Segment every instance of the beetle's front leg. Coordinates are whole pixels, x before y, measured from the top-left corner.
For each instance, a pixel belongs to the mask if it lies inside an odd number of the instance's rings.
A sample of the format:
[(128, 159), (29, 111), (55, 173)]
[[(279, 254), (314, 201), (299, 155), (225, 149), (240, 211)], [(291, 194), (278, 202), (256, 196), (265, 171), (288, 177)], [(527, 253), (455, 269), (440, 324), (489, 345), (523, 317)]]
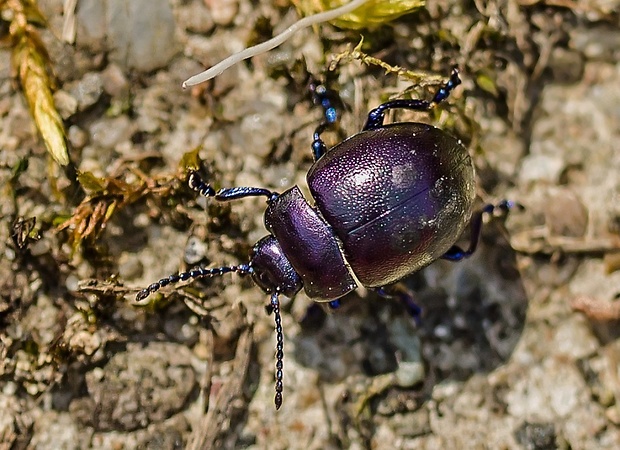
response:
[(241, 187), (225, 188), (215, 191), (208, 183), (204, 182), (200, 176), (194, 171), (190, 171), (188, 178), (188, 184), (191, 189), (199, 193), (204, 197), (213, 198), (219, 201), (223, 202), (235, 200), (247, 197), (259, 196), (263, 196), (267, 197), (269, 203), (274, 200), (280, 195), (278, 193), (263, 188), (249, 187)]

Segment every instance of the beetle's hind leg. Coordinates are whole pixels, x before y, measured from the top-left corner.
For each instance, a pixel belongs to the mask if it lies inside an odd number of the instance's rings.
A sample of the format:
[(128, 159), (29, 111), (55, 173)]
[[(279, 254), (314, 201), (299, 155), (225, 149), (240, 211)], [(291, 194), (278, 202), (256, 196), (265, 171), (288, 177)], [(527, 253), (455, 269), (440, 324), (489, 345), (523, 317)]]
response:
[(511, 208), (524, 208), (520, 204), (513, 201), (503, 200), (496, 205), (490, 204), (485, 205), (483, 208), (473, 214), (470, 223), (470, 241), (468, 249), (464, 250), (458, 246), (454, 245), (441, 257), (444, 259), (452, 261), (459, 261), (470, 256), (476, 251), (481, 233), (484, 214), (493, 214), (498, 211), (505, 215)]

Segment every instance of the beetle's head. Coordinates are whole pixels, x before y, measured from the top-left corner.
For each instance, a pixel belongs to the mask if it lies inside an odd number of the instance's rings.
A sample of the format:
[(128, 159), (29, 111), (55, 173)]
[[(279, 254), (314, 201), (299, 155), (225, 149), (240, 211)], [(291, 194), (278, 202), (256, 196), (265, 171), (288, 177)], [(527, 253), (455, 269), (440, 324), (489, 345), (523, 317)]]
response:
[(267, 293), (280, 293), (288, 297), (290, 297), (300, 291), (303, 285), (300, 277), (284, 254), (276, 238), (270, 235), (261, 239), (253, 248), (250, 263), (252, 277), (257, 285)]

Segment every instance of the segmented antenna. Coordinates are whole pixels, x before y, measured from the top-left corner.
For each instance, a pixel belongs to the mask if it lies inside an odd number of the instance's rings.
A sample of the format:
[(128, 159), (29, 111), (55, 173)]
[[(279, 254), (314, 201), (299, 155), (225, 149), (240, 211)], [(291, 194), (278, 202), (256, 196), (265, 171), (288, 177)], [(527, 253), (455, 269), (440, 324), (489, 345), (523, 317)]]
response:
[[(216, 268), (209, 268), (199, 267), (163, 278), (138, 292), (135, 300), (139, 302), (145, 299), (151, 294), (170, 284), (197, 278), (217, 276), (232, 272), (243, 274), (252, 274), (254, 270), (251, 262), (247, 264), (227, 266)], [(222, 189), (215, 191), (209, 184), (204, 182), (197, 173), (192, 171), (188, 176), (188, 184), (191, 189), (206, 197), (212, 197), (220, 201), (227, 201), (250, 196), (266, 196), (269, 202), (277, 198), (279, 194), (262, 188), (243, 187)], [(284, 356), (283, 349), (283, 332), (279, 301), (278, 297), (280, 293), (278, 289), (271, 295), (271, 299), (266, 309), (269, 314), (273, 313), (275, 318), (276, 348), (275, 396), (274, 401), (276, 409), (280, 409), (282, 402), (283, 380), (283, 360)]]
[(188, 179), (187, 180), (189, 187), (193, 190), (197, 192), (202, 196), (207, 197), (211, 197), (215, 196), (216, 192), (209, 184), (205, 183), (195, 171), (190, 171), (188, 175)]
[(277, 291), (271, 295), (270, 305), (269, 309), (274, 315), (275, 321), (276, 343), (276, 354), (275, 390), (276, 392), (274, 402), (277, 410), (281, 407), (282, 403), (283, 377), (283, 359), (284, 355), (283, 350), (283, 331), (280, 310), (280, 305), (278, 297), (279, 293)]
[(168, 285), (182, 281), (186, 281), (192, 279), (217, 276), (233, 272), (243, 274), (248, 274), (252, 272), (252, 267), (248, 264), (244, 264), (242, 265), (235, 265), (216, 268), (211, 268), (197, 267), (185, 272), (171, 275), (156, 282), (141, 290), (136, 296), (136, 301), (141, 301), (145, 299), (151, 294)]

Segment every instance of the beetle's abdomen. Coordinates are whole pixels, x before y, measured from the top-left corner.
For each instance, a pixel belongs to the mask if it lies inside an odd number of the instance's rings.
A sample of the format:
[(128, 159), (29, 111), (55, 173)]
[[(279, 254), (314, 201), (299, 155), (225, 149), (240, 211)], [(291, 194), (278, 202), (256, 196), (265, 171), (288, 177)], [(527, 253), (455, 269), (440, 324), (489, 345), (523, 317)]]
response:
[(265, 215), (265, 223), (267, 228), (275, 237), (292, 266), (302, 279), (304, 288), (308, 296), (318, 301), (324, 301), (333, 300), (355, 289), (357, 285), (346, 265), (333, 230), (327, 223), (307, 202), (296, 185), (282, 194), (268, 205)]
[(460, 142), (440, 129), (421, 123), (397, 123), (374, 130), (361, 132), (331, 149), (309, 171), (307, 180), (317, 206), (342, 242), (346, 258), (361, 283), (369, 287), (386, 285), (420, 269), (441, 256), (456, 242), (470, 218), (475, 195), (474, 170), (470, 156)]

